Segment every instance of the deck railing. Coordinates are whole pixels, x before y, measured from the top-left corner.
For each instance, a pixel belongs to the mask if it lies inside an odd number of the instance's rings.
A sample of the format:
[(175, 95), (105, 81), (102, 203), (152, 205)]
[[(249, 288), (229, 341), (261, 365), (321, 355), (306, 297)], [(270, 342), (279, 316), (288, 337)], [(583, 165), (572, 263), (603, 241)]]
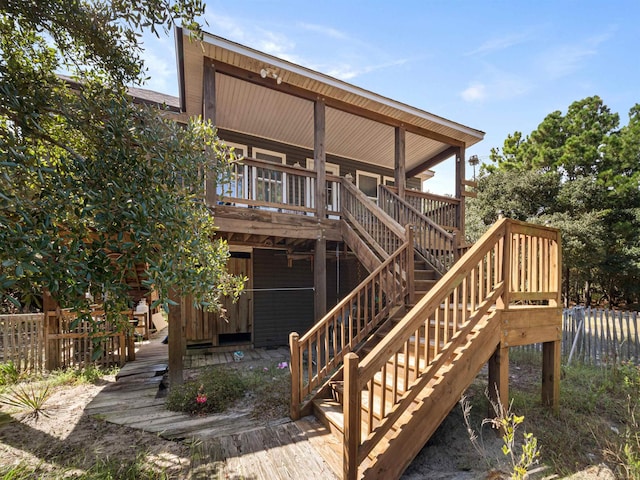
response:
[(438, 273), (443, 274), (453, 265), (458, 257), (458, 253), (455, 234), (450, 233), (420, 212), (411, 204), (403, 200), (386, 186), (379, 185), (378, 205), (389, 215), (401, 224), (412, 224), (414, 229), (414, 244), (419, 253), (427, 260)]
[[(316, 188), (317, 176), (315, 171), (296, 166), (283, 165), (249, 158), (244, 158), (232, 165), (232, 171), (229, 179), (217, 185), (217, 200), (219, 204), (227, 204), (239, 207), (247, 207), (316, 216)], [(340, 207), (340, 198), (339, 177), (327, 175), (327, 213), (334, 216), (339, 215)]]
[[(405, 190), (405, 201), (410, 204), (418, 211), (446, 230), (460, 230), (460, 225), (458, 219), (458, 211), (460, 207), (460, 199), (411, 190)], [(396, 194), (398, 189), (393, 187), (388, 188)]]
[(397, 251), (404, 242), (406, 233), (403, 227), (375, 204), (361, 191), (349, 181), (344, 180), (341, 185), (342, 212), (344, 219), (348, 221), (369, 244), (381, 258), (385, 259)]
[(412, 290), (411, 277), (407, 273), (412, 266), (413, 258), (412, 241), (409, 239), (350, 293), (344, 298), (307, 332), (301, 338), (296, 332), (290, 335), (292, 385), (291, 415), (293, 419), (299, 417), (303, 400), (328, 377), (332, 374), (343, 360), (344, 356), (367, 337), (389, 314), (392, 308), (403, 304)]
[[(493, 226), (381, 341), (361, 361), (354, 352), (344, 357), (344, 460), (345, 478), (355, 478), (360, 464), (408, 409), (418, 394), (433, 378), (438, 369), (451, 359), (473, 329), (478, 327), (492, 308), (508, 306), (510, 302), (527, 299), (555, 304), (559, 301), (559, 234), (557, 230), (530, 226), (511, 220), (503, 219)], [(525, 273), (518, 273), (524, 267)]]

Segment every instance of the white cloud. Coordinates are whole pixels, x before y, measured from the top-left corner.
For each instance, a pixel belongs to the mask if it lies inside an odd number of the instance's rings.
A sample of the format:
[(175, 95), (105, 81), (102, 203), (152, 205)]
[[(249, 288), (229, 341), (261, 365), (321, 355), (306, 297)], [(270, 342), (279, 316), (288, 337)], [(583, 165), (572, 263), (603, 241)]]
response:
[(297, 26), (305, 30), (318, 33), (325, 36), (336, 39), (341, 40), (345, 40), (349, 38), (347, 34), (334, 28), (321, 25), (298, 22)]
[(538, 63), (543, 71), (550, 77), (556, 79), (569, 75), (578, 70), (592, 57), (598, 54), (600, 45), (608, 40), (614, 34), (615, 26), (606, 31), (588, 38), (579, 43), (560, 45), (543, 53), (539, 58)]
[(478, 83), (473, 83), (466, 89), (462, 91), (460, 95), (465, 101), (470, 102), (474, 102), (481, 101), (485, 100), (487, 96), (486, 87), (484, 84)]
[(466, 54), (466, 56), (484, 55), (491, 52), (503, 50), (523, 42), (529, 37), (529, 33), (520, 33), (518, 34), (512, 34), (491, 38), (487, 40), (478, 47)]

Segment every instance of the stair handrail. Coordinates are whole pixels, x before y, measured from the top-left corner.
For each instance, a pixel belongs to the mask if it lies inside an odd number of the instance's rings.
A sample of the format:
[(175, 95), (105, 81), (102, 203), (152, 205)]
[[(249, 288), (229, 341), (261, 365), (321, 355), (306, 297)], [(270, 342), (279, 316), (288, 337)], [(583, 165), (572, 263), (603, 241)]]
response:
[[(412, 238), (410, 234), (408, 240), (345, 297), (308, 331), (301, 337), (295, 332), (290, 334), (290, 364), (292, 379), (291, 406), (291, 418), (298, 419), (303, 408), (303, 399), (322, 383), (343, 360), (344, 356), (367, 337), (387, 316), (393, 307), (404, 303), (413, 291), (412, 276), (406, 273), (412, 268), (413, 256)], [(305, 354), (308, 367), (304, 370)], [(316, 360), (315, 368), (313, 364), (314, 352)], [(305, 372), (307, 376), (306, 384), (304, 380)]]
[(414, 228), (414, 242), (418, 251), (441, 276), (448, 271), (459, 257), (456, 236), (448, 232), (441, 226), (421, 212), (408, 202), (400, 197), (386, 185), (379, 185), (378, 204), (385, 212), (401, 224), (412, 224)]
[(404, 227), (369, 199), (365, 194), (349, 181), (343, 178), (342, 180), (341, 209), (344, 219), (350, 222), (359, 230), (360, 234), (368, 240), (381, 258), (385, 259), (396, 251), (404, 242), (406, 238), (406, 232)]
[[(510, 219), (502, 219), (497, 222), (416, 305), (361, 361), (354, 352), (345, 357), (344, 410), (345, 478), (355, 478), (358, 466), (383, 438), (385, 434), (402, 415), (420, 391), (432, 380), (437, 369), (450, 359), (467, 335), (485, 319), (492, 308), (507, 308), (511, 300), (524, 300), (557, 302), (559, 298), (559, 231), (543, 227), (534, 227)], [(368, 389), (369, 398), (366, 439), (362, 443), (361, 422), (362, 397), (361, 391)], [(380, 412), (374, 413), (375, 377), (380, 373)], [(409, 364), (408, 355), (411, 348), (414, 354), (413, 366)], [(387, 399), (389, 376), (392, 383), (389, 403)], [(403, 382), (404, 394), (398, 394), (399, 379)], [(543, 251), (548, 253), (547, 264), (538, 253)], [(435, 321), (434, 334), (430, 333), (432, 314)], [(422, 328), (425, 332), (424, 346), (420, 342)], [(547, 242), (539, 251), (535, 244)], [(404, 365), (397, 364), (401, 355), (405, 360)], [(387, 366), (390, 362), (394, 366), (389, 373)], [(409, 383), (409, 373), (415, 377)], [(433, 353), (429, 352), (433, 339)], [(520, 273), (526, 265), (526, 273)]]

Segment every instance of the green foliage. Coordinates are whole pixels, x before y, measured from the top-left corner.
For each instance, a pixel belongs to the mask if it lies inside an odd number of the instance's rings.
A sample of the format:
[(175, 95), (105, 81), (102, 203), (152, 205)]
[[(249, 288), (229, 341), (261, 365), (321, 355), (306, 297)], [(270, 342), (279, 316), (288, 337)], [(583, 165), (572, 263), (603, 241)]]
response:
[(118, 368), (106, 369), (102, 369), (93, 365), (88, 365), (87, 367), (81, 368), (70, 368), (63, 370), (58, 370), (50, 373), (45, 381), (48, 385), (55, 386), (90, 384), (98, 384), (105, 375), (113, 375), (117, 372)]
[(0, 363), (0, 386), (16, 384), (20, 380), (21, 376), (19, 371), (13, 361), (9, 361), (7, 362)]
[(564, 286), (566, 300), (590, 302), (592, 287), (597, 287), (602, 295), (615, 304), (620, 301), (633, 302), (640, 299), (640, 238), (637, 234), (640, 224), (640, 104), (630, 109), (628, 125), (619, 128), (619, 114), (612, 113), (599, 97), (594, 96), (572, 103), (565, 114), (558, 111), (551, 113), (528, 137), (517, 131), (507, 137), (502, 148), (492, 148), (491, 160), (495, 163), (482, 168), (478, 188), (478, 198), (470, 200), (468, 211), (471, 239), (475, 240), (497, 218), (499, 210), (508, 217), (556, 227), (562, 230)]
[(243, 397), (248, 387), (246, 379), (235, 371), (220, 367), (213, 367), (202, 372), (196, 380), (186, 382), (182, 385), (172, 388), (166, 402), (167, 409), (174, 411), (179, 411), (192, 414), (218, 413), (224, 411), (237, 400)]
[[(138, 265), (147, 265), (145, 285), (159, 292), (159, 303), (168, 309), (170, 295), (191, 295), (196, 303), (210, 309), (218, 308), (221, 295), (238, 295), (244, 279), (229, 276), (224, 269), (229, 253), (225, 242), (213, 239), (215, 231), (211, 214), (203, 201), (203, 172), (225, 176), (233, 156), (218, 139), (211, 124), (195, 119), (181, 126), (160, 109), (134, 105), (127, 94), (126, 85), (143, 81), (140, 35), (144, 30), (156, 31), (179, 22), (199, 32), (195, 19), (204, 12), (201, 0), (138, 0), (111, 2), (49, 0), (42, 2), (18, 0), (1, 5), (0, 9), (0, 303), (37, 301), (36, 291), (48, 290), (62, 306), (72, 308), (88, 320), (86, 291), (98, 299), (106, 296), (105, 309), (110, 319), (126, 308), (127, 275)], [(73, 73), (74, 88), (54, 73), (62, 68)]]
[(31, 383), (27, 385), (20, 385), (11, 389), (10, 393), (6, 394), (0, 395), (0, 404), (6, 405), (17, 410), (24, 418), (37, 420), (40, 415), (49, 416), (45, 409), (45, 404), (51, 395), (52, 391), (48, 385), (40, 388)]
[(81, 480), (164, 480), (170, 477), (164, 472), (159, 472), (152, 469), (145, 465), (145, 454), (139, 454), (135, 460), (123, 462), (120, 458), (112, 458), (100, 459), (86, 471), (79, 475), (73, 477)]

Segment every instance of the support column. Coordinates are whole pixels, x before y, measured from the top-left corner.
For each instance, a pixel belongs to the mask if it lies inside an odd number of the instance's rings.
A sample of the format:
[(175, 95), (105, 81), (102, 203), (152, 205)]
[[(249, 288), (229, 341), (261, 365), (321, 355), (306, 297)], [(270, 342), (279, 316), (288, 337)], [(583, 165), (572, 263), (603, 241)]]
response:
[[(505, 409), (509, 407), (509, 348), (499, 344), (489, 361), (488, 368), (488, 388), (489, 398), (494, 402), (499, 401)], [(495, 414), (490, 407), (489, 414), (492, 418)]]
[(543, 342), (542, 388), (542, 404), (551, 407), (556, 414), (559, 410), (560, 390), (561, 362), (561, 340), (549, 342)]
[(458, 148), (456, 155), (456, 167), (455, 190), (455, 196), (460, 202), (456, 214), (456, 219), (460, 234), (460, 240), (465, 239), (465, 197), (463, 194), (463, 190), (465, 187), (463, 183), (465, 179), (465, 147), (463, 146)]
[(323, 221), (326, 217), (327, 208), (326, 187), (326, 152), (325, 143), (326, 137), (325, 110), (325, 104), (323, 100), (316, 100), (314, 103), (314, 167), (317, 178), (315, 195), (316, 205), (316, 209), (318, 221)]
[[(203, 102), (202, 109), (202, 115), (204, 120), (209, 120), (215, 127), (216, 123), (216, 96), (215, 73), (215, 67), (212, 59), (204, 56), (203, 75), (203, 93), (202, 98)], [(216, 205), (216, 176), (214, 171), (205, 171), (205, 197), (207, 205), (212, 206)]]
[(176, 302), (180, 302), (176, 305), (169, 304), (168, 333), (168, 364), (170, 388), (183, 383), (183, 356), (184, 352), (183, 345), (183, 338), (184, 334), (183, 323), (183, 305), (186, 298), (177, 296), (173, 290), (169, 297)]
[(403, 199), (405, 198), (406, 181), (406, 163), (405, 158), (406, 132), (403, 127), (395, 127), (394, 165), (394, 179), (398, 192), (399, 197)]
[(314, 257), (314, 280), (315, 294), (314, 298), (315, 314), (315, 320), (317, 321), (325, 315), (327, 310), (327, 295), (326, 286), (327, 282), (326, 275), (326, 240), (324, 236), (316, 241)]

